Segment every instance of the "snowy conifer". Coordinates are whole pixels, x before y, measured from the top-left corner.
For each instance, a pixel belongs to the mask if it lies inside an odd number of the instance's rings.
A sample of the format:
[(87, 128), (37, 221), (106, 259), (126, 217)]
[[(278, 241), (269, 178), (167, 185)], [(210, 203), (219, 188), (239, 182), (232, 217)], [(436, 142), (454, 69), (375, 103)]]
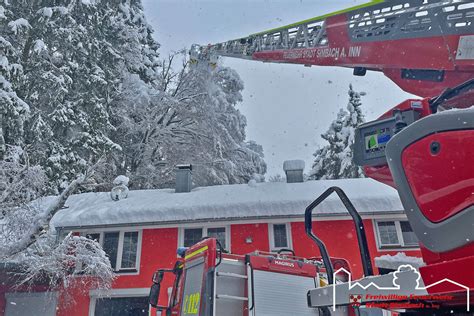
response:
[(364, 177), (360, 167), (354, 164), (353, 159), (354, 133), (357, 126), (364, 122), (364, 117), (362, 113), (360, 95), (358, 92), (354, 91), (351, 84), (348, 91), (349, 99), (347, 107), (347, 111), (341, 109), (337, 115), (336, 120), (332, 122), (327, 132), (320, 136), (329, 144), (319, 148), (314, 154), (315, 158), (312, 169), (310, 173), (310, 179), (328, 179), (353, 178)]
[(323, 134), (321, 136), (328, 144), (320, 148), (318, 148), (314, 155), (315, 159), (309, 177), (311, 179), (338, 179), (341, 168), (340, 154), (344, 151), (344, 135), (341, 133), (343, 129), (344, 120), (348, 113), (342, 109), (340, 109), (335, 120), (331, 124), (328, 130)]
[(339, 178), (357, 178), (364, 177), (361, 167), (356, 165), (353, 160), (355, 129), (365, 121), (364, 118), (361, 107), (362, 106), (360, 94), (353, 90), (352, 83), (348, 90), (349, 100), (347, 107), (348, 114), (344, 121), (341, 133), (343, 134), (344, 140), (344, 151), (340, 154), (341, 160), (341, 168), (339, 172)]
[[(53, 191), (60, 188), (60, 183), (70, 181), (86, 169), (89, 164), (102, 156), (117, 156), (121, 148), (111, 138), (118, 121), (112, 116), (123, 92), (123, 78), (134, 73), (147, 83), (158, 83), (159, 58), (157, 50), (159, 46), (152, 38), (152, 31), (145, 19), (141, 2), (136, 0), (116, 1), (49, 1), (38, 2), (17, 1), (6, 3), (1, 12), (0, 18), (7, 21), (1, 24), (2, 36), (0, 42), (2, 79), (0, 84), (2, 97), (10, 100), (0, 113), (13, 119), (2, 119), (0, 145), (12, 143), (11, 139), (16, 139), (16, 145), (22, 141), (29, 147), (30, 162), (44, 166)], [(18, 78), (11, 84), (12, 72)], [(17, 137), (20, 131), (24, 132), (24, 137)]]
[(21, 51), (14, 48), (12, 44), (12, 39), (8, 34), (22, 34), (28, 31), (28, 25), (25, 20), (15, 17), (12, 11), (7, 7), (0, 5), (0, 159), (4, 158), (9, 146), (24, 146), (24, 125), (30, 110), (28, 105), (16, 92), (13, 86), (21, 80), (23, 73), (23, 67), (19, 64)]

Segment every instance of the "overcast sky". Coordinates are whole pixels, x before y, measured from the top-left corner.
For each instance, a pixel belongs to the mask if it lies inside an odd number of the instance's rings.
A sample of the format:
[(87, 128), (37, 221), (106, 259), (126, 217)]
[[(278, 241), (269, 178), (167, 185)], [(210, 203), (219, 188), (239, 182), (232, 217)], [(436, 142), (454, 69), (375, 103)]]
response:
[[(247, 118), (247, 138), (255, 141), (264, 147), (265, 159), (268, 165), (267, 178), (278, 173), (283, 174), (282, 164), (285, 159), (302, 159), (306, 161), (306, 173), (310, 170), (315, 149), (324, 143), (320, 136), (329, 126), (339, 109), (347, 105), (347, 90), (351, 82), (355, 89), (368, 93), (363, 98), (363, 105), (367, 120), (373, 120), (387, 110), (411, 96), (402, 91), (388, 79), (378, 73), (369, 73), (364, 77), (353, 77), (352, 70), (329, 67), (313, 67), (309, 68), (299, 65), (272, 64), (228, 58), (223, 58), (220, 63), (235, 69), (244, 81), (243, 102), (237, 106)], [(170, 52), (190, 47), (192, 43), (204, 44), (222, 42), (275, 27), (292, 23), (366, 2), (357, 0), (208, 0), (143, 0), (146, 17), (155, 30), (155, 37), (161, 45), (161, 53), (163, 57)]]

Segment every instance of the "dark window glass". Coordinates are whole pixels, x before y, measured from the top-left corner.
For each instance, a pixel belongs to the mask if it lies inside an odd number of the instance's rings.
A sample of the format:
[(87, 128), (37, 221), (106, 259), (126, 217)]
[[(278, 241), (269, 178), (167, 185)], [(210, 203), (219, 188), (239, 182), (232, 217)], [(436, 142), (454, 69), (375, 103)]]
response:
[(194, 228), (192, 229), (185, 229), (184, 234), (184, 245), (185, 247), (189, 247), (193, 245), (201, 240), (203, 236), (203, 229), (201, 228)]
[(387, 221), (383, 222), (379, 222), (377, 223), (378, 227), (381, 245), (399, 245), (399, 242), (396, 229), (395, 222), (391, 221)]
[(149, 312), (148, 297), (125, 297), (123, 298), (102, 298), (96, 300), (95, 311), (95, 316), (111, 316), (109, 315), (118, 316), (148, 316)]
[(128, 268), (136, 268), (136, 263), (138, 243), (138, 232), (125, 232), (124, 234), (123, 247), (122, 257), (121, 268), (125, 269)]
[(215, 238), (219, 241), (222, 246), (222, 247), (226, 248), (226, 232), (224, 227), (219, 227), (221, 228), (208, 228), (207, 231), (207, 235), (210, 237)]
[(400, 223), (404, 245), (406, 246), (414, 246), (418, 245), (418, 240), (411, 227), (408, 221), (404, 221)]
[(104, 235), (103, 245), (103, 249), (108, 256), (112, 267), (115, 271), (116, 269), (117, 253), (118, 250), (119, 232), (105, 232)]
[(97, 242), (100, 242), (100, 233), (89, 233), (84, 236), (87, 238), (93, 240)]
[(287, 232), (286, 228), (286, 224), (277, 224), (273, 225), (274, 245), (277, 248), (288, 248)]

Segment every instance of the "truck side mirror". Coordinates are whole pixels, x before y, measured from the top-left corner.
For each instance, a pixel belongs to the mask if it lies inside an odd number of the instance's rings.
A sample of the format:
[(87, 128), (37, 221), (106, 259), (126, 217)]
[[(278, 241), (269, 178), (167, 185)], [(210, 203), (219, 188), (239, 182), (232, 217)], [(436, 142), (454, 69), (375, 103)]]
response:
[(150, 289), (149, 298), (149, 304), (159, 310), (163, 310), (167, 307), (159, 306), (158, 306), (161, 284), (160, 284), (162, 280), (164, 275), (164, 271), (162, 270), (158, 270), (153, 274), (152, 281), (153, 283)]
[(157, 308), (158, 308), (158, 302), (160, 291), (160, 287), (161, 287), (159, 283), (154, 283), (151, 287), (149, 295), (149, 304), (154, 307)]

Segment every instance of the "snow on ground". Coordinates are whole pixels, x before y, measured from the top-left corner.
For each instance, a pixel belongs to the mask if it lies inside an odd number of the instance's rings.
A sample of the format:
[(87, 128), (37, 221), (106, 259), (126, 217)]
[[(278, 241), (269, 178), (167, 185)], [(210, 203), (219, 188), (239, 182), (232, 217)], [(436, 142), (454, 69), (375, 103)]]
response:
[[(303, 216), (306, 207), (330, 186), (339, 186), (345, 191), (359, 212), (364, 214), (371, 213), (402, 212), (403, 208), (395, 189), (367, 178), (355, 179), (310, 181), (302, 183), (281, 183), (273, 182), (257, 183), (251, 186), (247, 184), (213, 186), (196, 188), (191, 193), (174, 193), (174, 189), (150, 190), (140, 190), (130, 191), (127, 199), (113, 201), (108, 192), (79, 194), (71, 196), (66, 203), (66, 208), (58, 212), (51, 222), (58, 227), (74, 227), (129, 224), (160, 223), (184, 221), (223, 220), (228, 219)], [(314, 214), (321, 215), (335, 214), (340, 215), (347, 214), (344, 207), (334, 194), (315, 210)], [(41, 203), (47, 204), (52, 198), (42, 199)]]
[(407, 256), (404, 252), (399, 252), (395, 255), (383, 255), (379, 257), (374, 258), (376, 266), (380, 268), (390, 269), (397, 270), (400, 265), (404, 265), (409, 264), (415, 268), (418, 268), (425, 265), (422, 259), (418, 257)]

